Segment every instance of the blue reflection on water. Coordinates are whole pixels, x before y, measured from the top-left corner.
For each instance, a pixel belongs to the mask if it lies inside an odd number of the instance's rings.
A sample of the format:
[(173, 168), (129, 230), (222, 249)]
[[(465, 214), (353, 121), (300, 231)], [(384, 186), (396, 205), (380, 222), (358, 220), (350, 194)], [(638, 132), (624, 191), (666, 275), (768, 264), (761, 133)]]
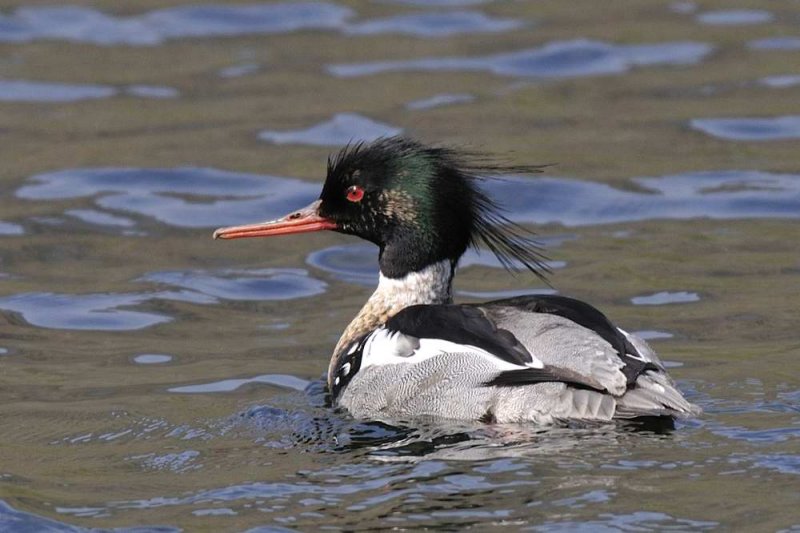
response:
[(17, 224), (3, 221), (0, 221), (0, 235), (21, 235), (25, 233), (23, 227)]
[(768, 11), (756, 9), (726, 9), (724, 10), (710, 11), (701, 13), (696, 16), (696, 20), (701, 24), (710, 25), (730, 26), (737, 25), (750, 25), (767, 23), (774, 20), (774, 15)]
[(313, 296), (325, 292), (327, 285), (323, 282), (307, 276), (304, 270), (297, 269), (268, 269), (251, 271), (242, 270), (167, 272), (157, 272), (142, 277), (139, 281), (155, 282), (179, 287), (186, 290), (143, 293), (66, 294), (43, 293), (21, 293), (0, 298), (0, 309), (20, 313), (29, 324), (45, 328), (79, 330), (106, 330), (119, 331), (140, 329), (171, 321), (172, 317), (158, 313), (128, 310), (123, 308), (145, 304), (153, 300), (161, 300), (199, 304), (212, 304), (224, 300), (247, 301), (276, 301)]
[(479, 12), (471, 11), (449, 11), (451, 12), (416, 13), (366, 21), (361, 23), (352, 24), (346, 29), (346, 33), (358, 35), (367, 35), (397, 33), (428, 37), (445, 37), (457, 34), (469, 34), (489, 32), (500, 32), (514, 30), (525, 26), (522, 21), (514, 19), (503, 19), (493, 18)]
[[(510, 218), (516, 222), (578, 226), (658, 219), (688, 219), (700, 217), (719, 219), (746, 218), (800, 217), (800, 175), (731, 170), (687, 173), (651, 178), (636, 178), (632, 180), (642, 191), (623, 190), (597, 182), (551, 177), (509, 177), (485, 180), (485, 188), (499, 203), (507, 208)], [(92, 197), (96, 206), (114, 213), (119, 211), (151, 217), (168, 225), (187, 228), (209, 228), (276, 218), (309, 203), (318, 196), (321, 185), (288, 178), (237, 173), (205, 168), (151, 169), (123, 168), (64, 170), (31, 176), (30, 183), (16, 190), (17, 197), (32, 200), (55, 200), (69, 198)], [(70, 210), (69, 214), (88, 222), (109, 227), (128, 227), (128, 219), (94, 210)], [(20, 232), (12, 225), (8, 229)]]
[(207, 383), (174, 387), (170, 388), (168, 392), (181, 393), (215, 393), (232, 392), (245, 385), (257, 383), (273, 385), (284, 388), (300, 391), (306, 390), (310, 382), (306, 380), (290, 375), (278, 374), (266, 374), (248, 378), (228, 379)]
[(539, 223), (558, 223), (568, 226), (576, 226), (658, 219), (688, 219), (702, 217), (717, 219), (747, 218), (800, 217), (800, 174), (778, 174), (755, 171), (710, 171), (678, 174), (654, 178), (636, 178), (631, 180), (646, 192), (622, 190), (603, 184), (584, 181), (545, 177), (539, 178), (507, 178), (487, 181), (486, 186), (494, 198), (508, 209), (510, 218), (518, 222)]
[(771, 37), (753, 40), (748, 43), (748, 47), (757, 50), (800, 50), (800, 37), (788, 36), (781, 36), (779, 37)]
[(321, 2), (287, 2), (273, 4), (267, 3), (244, 5), (187, 5), (155, 10), (138, 16), (120, 17), (105, 14), (92, 8), (78, 6), (20, 7), (10, 15), (0, 15), (0, 42), (25, 42), (43, 39), (63, 40), (103, 45), (156, 45), (168, 39), (191, 37), (211, 37), (292, 32), (307, 29), (339, 29), (354, 13), (351, 9), (333, 4)]
[(485, 71), (504, 76), (553, 78), (586, 76), (623, 73), (635, 67), (653, 65), (689, 65), (697, 63), (711, 53), (712, 48), (709, 44), (694, 42), (673, 42), (643, 45), (617, 45), (599, 41), (580, 39), (577, 40), (552, 42), (542, 47), (485, 56), (467, 57), (448, 57), (333, 65), (326, 68), (331, 74), (341, 77), (365, 76), (386, 72), (395, 72), (421, 70), (426, 71)]
[(695, 119), (690, 122), (691, 127), (705, 133), (722, 139), (744, 141), (764, 141), (800, 138), (800, 115), (790, 115), (785, 116), (762, 118), (719, 118)]
[[(320, 269), (343, 281), (372, 287), (378, 283), (378, 250), (375, 245), (368, 243), (359, 243), (347, 245), (339, 245), (317, 250), (308, 255), (306, 260), (307, 264)], [(468, 249), (459, 263), (459, 268), (466, 268), (472, 266), (480, 266), (492, 268), (505, 268), (499, 259), (488, 250), (482, 250)], [(545, 263), (552, 269), (565, 267), (565, 263), (558, 261), (550, 261)], [(523, 268), (521, 263), (517, 261), (511, 261), (515, 268)], [(548, 239), (541, 239), (542, 243), (546, 245)], [(531, 293), (530, 289), (525, 293)]]
[[(319, 185), (288, 178), (230, 172), (217, 169), (184, 167), (168, 169), (126, 168), (96, 168), (63, 170), (35, 175), (28, 179), (31, 183), (16, 190), (17, 197), (29, 200), (56, 200), (68, 198), (95, 197), (95, 203), (98, 207), (153, 217), (160, 222), (179, 227), (202, 227), (207, 228), (274, 218), (284, 215), (286, 210), (308, 204), (319, 195)], [(90, 214), (88, 218), (94, 223), (113, 226), (122, 224), (118, 216), (111, 219), (102, 219)], [(76, 214), (87, 222), (86, 212)]]
[(400, 128), (376, 121), (367, 117), (353, 113), (343, 113), (335, 115), (329, 120), (304, 129), (283, 131), (269, 130), (263, 130), (258, 135), (258, 139), (279, 144), (301, 144), (323, 146), (340, 146), (345, 145), (352, 141), (373, 141), (379, 138), (399, 135), (404, 131)]
[(356, 22), (350, 20), (356, 15), (352, 9), (327, 2), (285, 2), (281, 3), (258, 3), (239, 5), (214, 4), (184, 5), (154, 10), (136, 16), (116, 17), (88, 7), (78, 6), (39, 6), (21, 7), (7, 15), (0, 14), (0, 42), (28, 42), (36, 40), (62, 40), (100, 45), (123, 45), (144, 46), (160, 44), (169, 39), (223, 37), (246, 35), (284, 33), (306, 30), (333, 30), (349, 35), (399, 33), (422, 37), (442, 37), (457, 34), (468, 34), (514, 30), (524, 25), (521, 21), (507, 18), (495, 18), (473, 11), (424, 12)]
[(631, 298), (631, 302), (635, 305), (660, 305), (678, 303), (686, 303), (699, 301), (700, 299), (699, 295), (693, 292), (680, 291), (676, 292), (669, 292), (665, 291), (656, 293), (650, 295), (638, 296)]
[[(89, 529), (59, 521), (16, 509), (4, 501), (0, 499), (0, 530), (7, 532), (20, 533), (100, 533), (112, 530), (105, 530), (93, 528)], [(149, 525), (140, 527), (121, 527), (113, 529), (113, 533), (178, 533), (182, 531), (180, 528), (168, 526)], [(103, 508), (86, 508), (83, 516), (97, 516), (103, 512)]]
[(117, 91), (114, 87), (92, 84), (79, 84), (51, 83), (20, 80), (0, 80), (0, 101), (9, 102), (72, 102), (82, 100), (107, 98), (116, 95)]
[(261, 269), (251, 270), (199, 271), (197, 270), (156, 272), (148, 274), (136, 280), (165, 284), (190, 290), (217, 299), (239, 301), (278, 301), (318, 295), (325, 291), (326, 283), (308, 276), (303, 269)]
[(776, 75), (763, 77), (758, 80), (760, 84), (773, 88), (786, 88), (800, 85), (800, 74), (789, 74), (787, 75)]
[(406, 104), (406, 109), (413, 110), (421, 110), (455, 104), (472, 102), (476, 99), (474, 95), (462, 93), (447, 93), (445, 94), (440, 94), (427, 98), (413, 101)]

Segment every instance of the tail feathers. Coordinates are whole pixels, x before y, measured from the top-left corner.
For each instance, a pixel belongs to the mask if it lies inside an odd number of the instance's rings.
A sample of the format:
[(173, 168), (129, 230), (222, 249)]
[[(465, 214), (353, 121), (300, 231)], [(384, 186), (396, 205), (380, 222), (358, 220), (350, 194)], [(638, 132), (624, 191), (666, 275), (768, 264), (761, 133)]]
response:
[(678, 418), (687, 418), (697, 416), (703, 412), (699, 407), (687, 401), (677, 389), (671, 379), (664, 373), (657, 371), (647, 371), (638, 377), (635, 385), (618, 399), (615, 417), (620, 418), (632, 418), (644, 416), (670, 416)]
[(602, 420), (607, 421), (613, 418), (617, 405), (617, 401), (613, 396), (597, 391), (581, 389), (566, 388), (559, 403), (564, 413), (554, 412), (553, 415), (555, 418), (589, 420)]

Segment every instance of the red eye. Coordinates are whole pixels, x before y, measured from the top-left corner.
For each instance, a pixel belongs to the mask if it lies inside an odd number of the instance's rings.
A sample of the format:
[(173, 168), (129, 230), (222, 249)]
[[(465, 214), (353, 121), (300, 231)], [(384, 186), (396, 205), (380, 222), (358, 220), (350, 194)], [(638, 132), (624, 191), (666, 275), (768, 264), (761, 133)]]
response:
[(349, 201), (353, 202), (357, 202), (361, 201), (364, 195), (364, 189), (357, 185), (353, 185), (347, 189), (346, 197)]

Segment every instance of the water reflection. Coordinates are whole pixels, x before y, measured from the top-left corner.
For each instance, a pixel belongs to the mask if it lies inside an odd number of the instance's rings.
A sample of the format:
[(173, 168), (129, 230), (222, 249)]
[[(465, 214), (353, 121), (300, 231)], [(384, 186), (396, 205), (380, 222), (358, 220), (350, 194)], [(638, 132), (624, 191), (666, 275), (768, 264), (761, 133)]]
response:
[(760, 84), (773, 88), (786, 88), (800, 85), (800, 75), (775, 75), (764, 77), (759, 79)]
[(379, 138), (400, 135), (404, 130), (384, 123), (375, 121), (367, 117), (353, 113), (342, 113), (335, 115), (329, 120), (307, 128), (287, 131), (263, 130), (258, 135), (258, 139), (279, 144), (301, 144), (323, 146), (342, 146), (354, 141), (373, 141)]
[(116, 226), (128, 228), (135, 226), (135, 222), (131, 219), (91, 209), (69, 209), (63, 214), (73, 217), (90, 224), (102, 226)]
[(146, 98), (159, 99), (170, 99), (180, 97), (180, 92), (176, 89), (164, 86), (142, 85), (132, 85), (124, 88), (124, 92), (129, 95)]
[(224, 300), (251, 301), (279, 301), (312, 296), (325, 292), (327, 284), (306, 275), (305, 271), (298, 269), (266, 269), (249, 271), (245, 270), (158, 272), (146, 275), (137, 280), (176, 286), (186, 290), (140, 293), (59, 294), (53, 293), (21, 293), (0, 298), (0, 309), (18, 313), (31, 325), (46, 328), (78, 330), (103, 330), (120, 331), (140, 329), (171, 321), (172, 317), (159, 313), (127, 310), (126, 307), (142, 305), (153, 300), (160, 300), (201, 304), (212, 304)]
[(0, 235), (20, 235), (24, 234), (24, 228), (18, 224), (12, 223), (10, 222), (0, 221)]
[(539, 223), (559, 223), (568, 226), (577, 226), (659, 219), (688, 219), (700, 217), (719, 219), (762, 217), (767, 218), (780, 217), (795, 218), (800, 216), (800, 175), (771, 173), (752, 171), (711, 171), (670, 175), (656, 178), (636, 178), (631, 180), (646, 192), (622, 190), (604, 184), (575, 180), (549, 178), (489, 180), (486, 185), (493, 197), (508, 209), (511, 219), (518, 222)]
[(223, 78), (237, 78), (257, 73), (262, 67), (257, 63), (244, 63), (223, 68), (218, 71), (218, 75)]
[(92, 84), (82, 84), (50, 83), (21, 80), (0, 80), (0, 101), (7, 102), (72, 102), (84, 100), (109, 98), (118, 93), (114, 87)]
[(800, 37), (784, 36), (779, 37), (771, 37), (753, 40), (748, 43), (748, 47), (757, 50), (800, 50)]
[(357, 22), (352, 22), (356, 12), (346, 7), (326, 2), (284, 2), (280, 3), (256, 3), (241, 5), (209, 4), (187, 5), (159, 9), (132, 16), (113, 16), (88, 7), (78, 6), (40, 6), (20, 7), (8, 15), (0, 15), (0, 42), (28, 42), (38, 40), (62, 40), (99, 45), (123, 45), (142, 46), (157, 45), (171, 39), (192, 38), (227, 37), (244, 35), (285, 33), (307, 30), (336, 30), (348, 35), (403, 34), (421, 37), (446, 37), (451, 35), (509, 31), (522, 27), (524, 23), (517, 19), (491, 17), (477, 11), (451, 11), (415, 13)]
[(693, 292), (680, 291), (674, 292), (663, 291), (649, 295), (638, 296), (631, 298), (631, 302), (635, 305), (660, 305), (678, 303), (686, 303), (699, 301), (700, 299), (699, 295)]
[(168, 39), (192, 37), (211, 37), (279, 33), (311, 29), (337, 29), (355, 13), (348, 8), (325, 2), (270, 3), (243, 5), (187, 5), (155, 10), (137, 16), (115, 17), (91, 8), (78, 6), (19, 7), (11, 15), (0, 15), (0, 42), (26, 42), (44, 39), (53, 39), (104, 45), (157, 45)]
[[(149, 216), (165, 224), (180, 227), (213, 227), (251, 222), (255, 220), (276, 218), (283, 215), (288, 206), (294, 207), (308, 204), (319, 195), (319, 185), (288, 178), (223, 171), (218, 169), (185, 167), (172, 169), (118, 168), (70, 169), (34, 175), (28, 179), (30, 183), (16, 190), (17, 197), (29, 200), (56, 200), (69, 198), (92, 197), (97, 207)], [(92, 223), (113, 226), (124, 225), (119, 217), (108, 218), (89, 215)], [(78, 214), (86, 221), (86, 212)]]
[(250, 378), (230, 379), (201, 384), (173, 387), (167, 390), (174, 393), (213, 393), (232, 392), (245, 385), (257, 383), (273, 385), (289, 389), (300, 391), (304, 391), (309, 385), (310, 381), (289, 375), (264, 374)]
[(721, 118), (693, 119), (690, 123), (691, 127), (713, 136), (724, 139), (742, 141), (765, 141), (800, 138), (800, 115), (791, 115), (771, 118)]
[(596, 519), (575, 521), (549, 521), (539, 525), (531, 527), (530, 530), (545, 533), (561, 533), (607, 531), (677, 531), (681, 530), (694, 531), (708, 531), (717, 529), (719, 522), (713, 521), (701, 521), (678, 517), (659, 512), (638, 511), (628, 514), (599, 513)]
[(29, 324), (45, 328), (80, 330), (135, 330), (170, 321), (173, 318), (157, 313), (125, 310), (120, 308), (144, 303), (152, 299), (153, 295), (131, 294), (99, 294), (75, 295), (44, 293), (23, 293), (0, 298), (0, 309), (20, 313)]
[(380, 0), (384, 2), (389, 3), (412, 5), (422, 7), (455, 7), (476, 5), (490, 2), (494, 0)]
[[(511, 219), (517, 222), (576, 226), (658, 219), (781, 217), (795, 218), (800, 216), (800, 175), (751, 171), (713, 171), (679, 174), (654, 178), (636, 178), (632, 180), (643, 192), (618, 189), (602, 183), (549, 177), (510, 177), (487, 180), (485, 186), (491, 195), (507, 208)], [(71, 210), (67, 213), (86, 222), (112, 228), (131, 228), (131, 220), (113, 213), (119, 211), (148, 216), (171, 226), (194, 228), (208, 228), (276, 218), (299, 206), (306, 205), (319, 195), (319, 185), (289, 178), (238, 173), (205, 168), (148, 169), (125, 168), (64, 170), (31, 176), (30, 183), (16, 190), (17, 197), (33, 200), (55, 200), (67, 198), (92, 197), (96, 206), (113, 211)], [(6, 231), (22, 233), (22, 229), (10, 224)]]
[(406, 109), (413, 110), (422, 110), (449, 105), (464, 103), (469, 103), (475, 100), (475, 96), (464, 93), (448, 93), (444, 94), (440, 94), (427, 98), (413, 101), (406, 104)]
[(148, 365), (159, 364), (163, 364), (172, 361), (173, 356), (164, 354), (140, 354), (132, 357), (132, 361), (137, 364)]
[(477, 33), (510, 31), (523, 27), (524, 23), (520, 20), (504, 18), (493, 18), (479, 12), (471, 11), (448, 11), (450, 12), (416, 13), (373, 20), (351, 25), (346, 29), (347, 33), (357, 35), (368, 35), (392, 33), (396, 33), (427, 37), (445, 37), (457, 34), (473, 34)]
[(349, 77), (371, 75), (387, 72), (418, 71), (484, 71), (503, 76), (558, 78), (623, 73), (635, 67), (655, 65), (691, 65), (699, 62), (712, 52), (712, 48), (709, 44), (694, 42), (676, 42), (642, 45), (617, 45), (600, 41), (578, 40), (552, 42), (542, 47), (492, 55), (471, 57), (448, 57), (333, 65), (327, 68), (328, 72), (338, 77)]
[(278, 301), (313, 296), (325, 292), (326, 283), (308, 276), (303, 269), (275, 269), (241, 270), (230, 269), (218, 271), (207, 271), (193, 270), (154, 272), (145, 275), (137, 280), (183, 288), (217, 299), (239, 301)]
[[(368, 286), (375, 286), (378, 282), (378, 248), (368, 242), (348, 245), (337, 245), (312, 252), (306, 259), (307, 264), (331, 274), (336, 278), (343, 281)], [(491, 268), (505, 268), (498, 258), (488, 250), (477, 250), (470, 248), (463, 255), (459, 264), (459, 268), (467, 268), (473, 266), (479, 266)], [(561, 261), (546, 261), (547, 266), (552, 269), (563, 268), (566, 264)], [(511, 264), (514, 268), (523, 269), (522, 263), (512, 260)], [(539, 240), (545, 247), (549, 244), (548, 239), (544, 238)], [(564, 237), (558, 236), (554, 240), (559, 241)]]
[(727, 9), (725, 10), (710, 11), (701, 13), (696, 16), (696, 20), (701, 24), (726, 26), (764, 24), (774, 20), (773, 14), (765, 10), (751, 9)]

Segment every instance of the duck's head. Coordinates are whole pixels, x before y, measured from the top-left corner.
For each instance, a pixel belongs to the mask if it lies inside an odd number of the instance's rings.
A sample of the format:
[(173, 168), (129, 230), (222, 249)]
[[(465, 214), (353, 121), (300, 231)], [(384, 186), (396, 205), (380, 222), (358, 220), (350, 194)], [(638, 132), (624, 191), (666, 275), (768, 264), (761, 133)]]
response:
[(547, 270), (537, 249), (524, 229), (512, 223), (500, 213), (498, 206), (478, 187), (479, 175), (533, 170), (521, 167), (496, 167), (450, 149), (426, 146), (407, 138), (395, 137), (378, 140), (370, 144), (360, 143), (345, 148), (328, 161), (327, 176), (319, 199), (304, 208), (274, 221), (217, 229), (214, 238), (228, 239), (269, 236), (327, 230), (355, 235), (374, 243), (380, 247), (379, 263), (383, 276), (398, 278), (448, 259), (454, 265), (469, 246), (482, 242), (508, 267), (523, 266), (540, 276)]

